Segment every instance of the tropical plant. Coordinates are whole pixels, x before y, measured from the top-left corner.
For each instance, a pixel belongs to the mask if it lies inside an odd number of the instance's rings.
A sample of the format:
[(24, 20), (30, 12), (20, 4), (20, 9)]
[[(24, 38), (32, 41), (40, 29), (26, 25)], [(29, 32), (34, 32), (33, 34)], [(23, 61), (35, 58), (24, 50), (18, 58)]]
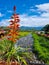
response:
[(15, 49), (13, 46), (12, 48), (9, 52), (4, 55), (4, 58), (8, 58), (7, 59), (8, 62), (13, 61), (17, 61), (21, 64), (24, 63), (22, 64), (27, 65), (26, 59), (27, 58), (25, 57), (30, 58), (29, 55), (29, 53), (28, 52), (24, 52), (24, 50), (22, 48), (18, 47)]
[[(18, 36), (18, 29), (19, 29), (19, 25), (18, 22), (19, 22), (19, 18), (17, 14), (14, 13), (12, 17), (12, 19), (15, 19), (10, 21), (12, 23), (9, 25), (10, 30), (8, 36), (6, 38), (8, 38), (8, 39), (4, 39), (4, 38), (0, 41), (0, 59), (7, 61), (7, 65), (10, 65), (10, 61), (17, 61), (20, 63), (19, 65), (23, 63), (23, 65), (27, 65), (26, 58), (29, 58), (30, 59), (31, 57), (30, 57), (31, 54), (28, 53), (28, 52), (26, 52), (26, 50), (20, 47), (15, 47), (15, 44), (14, 43), (16, 43), (17, 37)], [(14, 7), (14, 11), (15, 11), (15, 7)], [(9, 36), (9, 37), (8, 37)]]
[(26, 58), (31, 59), (31, 54), (27, 52), (26, 51), (28, 50), (20, 47), (15, 47), (12, 41), (11, 41), (7, 39), (2, 39), (0, 42), (0, 60), (8, 61), (7, 62), (8, 65), (9, 65), (10, 61), (18, 61), (20, 64), (24, 63), (22, 64), (27, 65)]
[(20, 35), (18, 34), (19, 26), (18, 22), (20, 21), (19, 18), (18, 14), (15, 13), (16, 7), (14, 5), (14, 13), (11, 17), (13, 20), (8, 21), (11, 23), (8, 27), (10, 28), (10, 31), (8, 35), (10, 36), (8, 39), (13, 41), (15, 43), (18, 38), (16, 37)]

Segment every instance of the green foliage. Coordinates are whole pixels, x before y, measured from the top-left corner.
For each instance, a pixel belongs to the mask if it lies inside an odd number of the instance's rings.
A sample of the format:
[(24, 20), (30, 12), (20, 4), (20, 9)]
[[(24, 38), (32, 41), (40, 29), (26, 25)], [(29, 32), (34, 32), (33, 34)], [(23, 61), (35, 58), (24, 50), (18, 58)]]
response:
[(24, 31), (20, 31), (19, 33), (19, 35), (20, 33), (19, 38), (26, 36), (32, 32), (25, 31), (24, 33)]
[(49, 60), (49, 40), (46, 38), (42, 36), (38, 36), (37, 34), (33, 33), (34, 43), (34, 51), (40, 60), (42, 60), (46, 63), (49, 64), (48, 62)]
[(42, 30), (44, 30), (46, 34), (48, 31), (49, 33), (49, 24), (45, 25), (47, 26), (44, 26)]
[(28, 65), (27, 64), (25, 57), (30, 58), (29, 53), (28, 52), (24, 52), (23, 48), (19, 47), (16, 48), (16, 50), (13, 46), (12, 49), (4, 55), (4, 59), (5, 57), (7, 61), (16, 60), (20, 63), (22, 63), (23, 61), (24, 65)]
[(24, 65), (27, 65), (26, 58), (31, 59), (31, 54), (25, 51), (28, 50), (20, 47), (16, 47), (15, 49), (13, 42), (6, 39), (2, 39), (0, 42), (0, 60), (4, 60), (8, 62), (8, 63), (12, 60), (16, 61), (14, 60), (16, 60), (20, 63), (22, 63), (23, 61)]
[(5, 53), (9, 51), (12, 46), (12, 41), (10, 41), (6, 39), (2, 39), (1, 41), (0, 39), (0, 55)]

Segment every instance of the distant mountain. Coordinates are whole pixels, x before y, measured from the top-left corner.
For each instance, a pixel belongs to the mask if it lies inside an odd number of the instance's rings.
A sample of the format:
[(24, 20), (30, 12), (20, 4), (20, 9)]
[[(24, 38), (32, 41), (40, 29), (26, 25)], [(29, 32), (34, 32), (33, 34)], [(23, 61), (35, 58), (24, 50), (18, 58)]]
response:
[(34, 30), (32, 29), (37, 30), (41, 30), (43, 28), (41, 27), (33, 27), (21, 26), (20, 29), (23, 30)]
[(44, 27), (34, 27), (32, 28), (36, 30), (40, 30)]
[[(20, 30), (40, 30), (44, 27), (32, 27), (22, 26), (21, 25)], [(9, 28), (2, 26), (4, 27), (0, 27), (0, 29), (7, 30), (9, 30)]]

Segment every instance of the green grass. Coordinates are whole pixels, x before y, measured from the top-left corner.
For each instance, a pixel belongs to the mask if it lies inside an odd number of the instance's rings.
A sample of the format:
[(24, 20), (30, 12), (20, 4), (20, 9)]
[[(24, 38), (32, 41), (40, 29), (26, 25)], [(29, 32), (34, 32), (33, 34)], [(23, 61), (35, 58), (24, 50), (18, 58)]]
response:
[(24, 37), (31, 33), (32, 32), (24, 31), (20, 31), (19, 34), (19, 38)]
[(37, 56), (39, 60), (43, 60), (45, 63), (49, 64), (49, 40), (46, 38), (42, 36), (36, 35), (38, 34), (33, 33), (32, 36), (33, 34), (34, 42), (34, 51)]
[[(28, 50), (20, 47), (15, 48), (13, 42), (8, 40), (9, 39), (2, 38), (2, 40), (0, 40), (0, 60), (5, 60), (9, 62), (11, 59), (12, 61), (12, 57), (13, 58), (19, 62), (23, 62), (25, 64), (23, 65), (27, 65), (25, 57), (29, 59), (32, 59), (31, 55), (32, 57), (32, 54), (28, 52), (23, 52), (26, 50)], [(26, 36), (32, 32), (26, 32), (28, 31), (23, 32), (25, 31), (20, 31), (19, 34), (18, 38), (19, 37), (20, 38)]]
[(6, 62), (9, 63), (12, 59), (18, 61), (20, 63), (24, 62), (23, 63), (23, 65), (27, 65), (27, 61), (26, 61), (25, 57), (29, 59), (31, 59), (31, 54), (28, 52), (24, 52), (24, 51), (28, 50), (20, 47), (16, 47), (16, 49), (12, 41), (10, 41), (6, 39), (2, 39), (0, 42), (0, 60), (8, 61)]

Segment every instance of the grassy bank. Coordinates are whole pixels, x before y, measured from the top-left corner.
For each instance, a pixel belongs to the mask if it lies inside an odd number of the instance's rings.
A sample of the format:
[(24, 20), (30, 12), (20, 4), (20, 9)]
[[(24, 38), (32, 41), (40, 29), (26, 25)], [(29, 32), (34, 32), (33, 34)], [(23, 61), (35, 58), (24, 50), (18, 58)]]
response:
[(31, 31), (27, 32), (29, 31), (19, 31), (19, 38), (26, 36), (31, 33)]
[(49, 64), (49, 40), (46, 38), (42, 36), (36, 35), (38, 34), (33, 33), (32, 35), (34, 39), (34, 51), (38, 58), (38, 59), (43, 61), (48, 64)]

